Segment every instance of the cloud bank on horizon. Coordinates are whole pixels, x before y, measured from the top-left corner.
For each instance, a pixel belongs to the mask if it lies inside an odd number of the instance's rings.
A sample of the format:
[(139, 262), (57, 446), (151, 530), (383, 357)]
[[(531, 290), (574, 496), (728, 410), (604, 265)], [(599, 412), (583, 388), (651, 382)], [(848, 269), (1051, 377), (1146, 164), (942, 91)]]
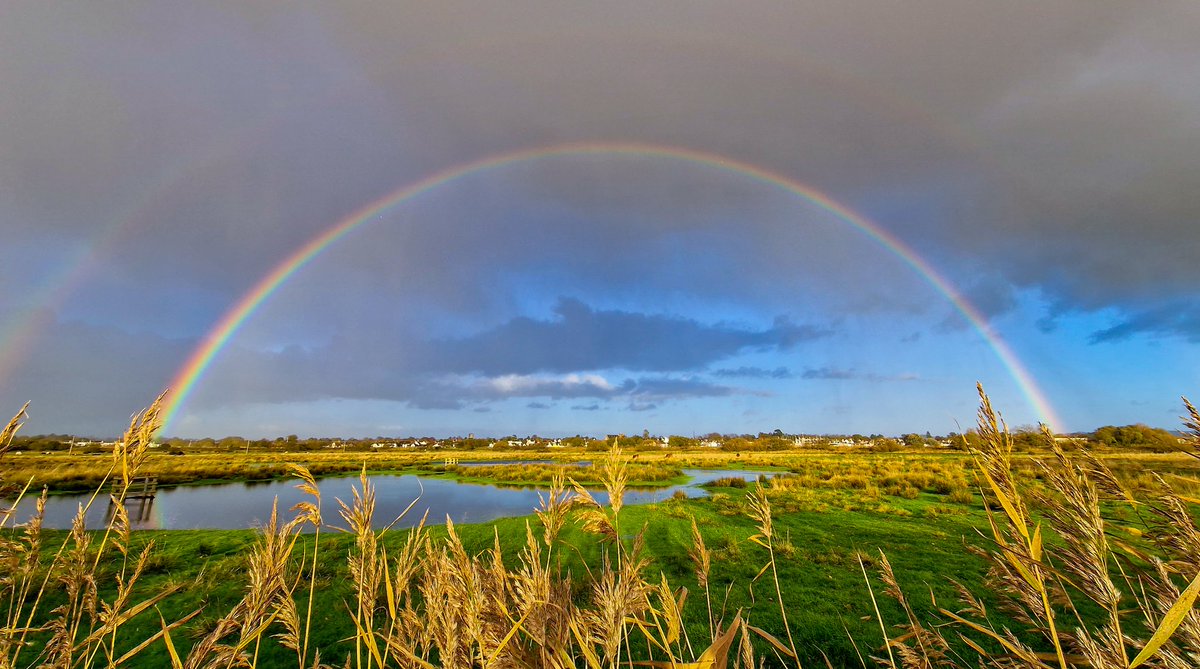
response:
[[(889, 5), (828, 1), (771, 5), (668, 3), (555, 4), (259, 7), (234, 2), (10, 7), (0, 28), (0, 214), (0, 412), (32, 398), (33, 432), (114, 433), (169, 382), (225, 311), (271, 269), (350, 212), (421, 178), (486, 156), (565, 143), (633, 142), (713, 153), (784, 175), (845, 205), (904, 242), (948, 279), (1024, 362), (1070, 430), (1135, 422), (1175, 427), (1179, 394), (1196, 393), (1200, 360), (1200, 69), (1200, 13), (1192, 3), (1014, 2), (983, 6), (936, 0)], [(1017, 425), (1040, 417), (980, 333), (901, 258), (815, 203), (749, 176), (662, 155), (563, 155), (464, 176), (387, 211), (315, 258), (271, 296), (213, 362), (171, 428), (182, 435), (560, 433), (757, 431), (946, 432), (971, 422), (977, 378)]]

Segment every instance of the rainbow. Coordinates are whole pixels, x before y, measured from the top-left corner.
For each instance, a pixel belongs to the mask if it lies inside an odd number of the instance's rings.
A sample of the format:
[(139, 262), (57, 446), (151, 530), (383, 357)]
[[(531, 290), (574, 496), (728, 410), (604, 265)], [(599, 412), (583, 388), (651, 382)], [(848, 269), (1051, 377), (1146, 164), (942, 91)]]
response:
[(774, 171), (717, 154), (673, 146), (627, 142), (591, 142), (559, 144), (492, 155), (443, 169), (377, 199), (348, 215), (306, 243), (276, 266), (234, 304), (205, 336), (175, 376), (164, 408), (163, 431), (167, 429), (213, 360), (252, 314), (287, 280), (332, 244), (393, 208), (414, 198), (464, 177), (492, 171), (519, 163), (555, 157), (602, 156), (633, 156), (669, 159), (716, 168), (780, 188), (821, 208), (851, 225), (899, 258), (949, 301), (988, 343), (1009, 372), (1040, 419), (1054, 430), (1062, 423), (1029, 372), (1006, 343), (990, 326), (983, 315), (937, 271), (902, 240), (821, 192)]
[(199, 156), (178, 162), (159, 171), (157, 179), (137, 197), (133, 199), (82, 248), (76, 252), (70, 260), (59, 265), (26, 300), (31, 307), (0, 324), (0, 383), (4, 382), (36, 345), (39, 335), (51, 325), (57, 314), (79, 287), (86, 285), (89, 276), (97, 269), (105, 267), (111, 253), (131, 232), (148, 223), (170, 202), (169, 198), (183, 193), (183, 187), (207, 175), (238, 150), (244, 150), (255, 135), (240, 131), (232, 139), (213, 145)]

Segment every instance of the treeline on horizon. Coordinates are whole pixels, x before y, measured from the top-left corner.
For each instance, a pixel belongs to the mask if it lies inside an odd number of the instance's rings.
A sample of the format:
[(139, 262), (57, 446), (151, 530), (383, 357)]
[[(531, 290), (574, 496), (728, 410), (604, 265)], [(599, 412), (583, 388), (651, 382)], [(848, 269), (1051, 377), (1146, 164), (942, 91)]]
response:
[[(291, 435), (268, 439), (247, 439), (238, 436), (192, 439), (173, 437), (161, 439), (159, 447), (170, 453), (256, 451), (309, 451), (335, 449), (358, 452), (397, 448), (416, 450), (456, 450), (545, 451), (570, 450), (600, 452), (608, 450), (616, 439), (626, 451), (683, 450), (709, 448), (732, 452), (837, 449), (855, 449), (874, 452), (926, 449), (965, 451), (979, 447), (979, 434), (973, 429), (962, 434), (952, 433), (942, 436), (912, 433), (891, 437), (878, 434), (826, 435), (786, 434), (779, 430), (769, 433), (747, 434), (710, 434), (699, 437), (653, 436), (645, 431), (641, 436), (611, 435), (601, 438), (579, 435), (557, 439), (534, 436), (520, 437), (513, 435), (497, 438), (457, 437), (438, 439), (431, 437), (379, 437), (348, 439), (337, 437), (303, 438)], [(1077, 433), (1060, 437), (1058, 445), (1066, 451), (1081, 448), (1165, 452), (1178, 451), (1180, 438), (1170, 431), (1138, 424), (1122, 426), (1105, 426), (1089, 433)], [(13, 439), (12, 451), (110, 453), (114, 442), (59, 434), (19, 436)], [(1045, 451), (1044, 439), (1038, 429), (1017, 429), (1012, 434), (1014, 450), (1028, 452)]]

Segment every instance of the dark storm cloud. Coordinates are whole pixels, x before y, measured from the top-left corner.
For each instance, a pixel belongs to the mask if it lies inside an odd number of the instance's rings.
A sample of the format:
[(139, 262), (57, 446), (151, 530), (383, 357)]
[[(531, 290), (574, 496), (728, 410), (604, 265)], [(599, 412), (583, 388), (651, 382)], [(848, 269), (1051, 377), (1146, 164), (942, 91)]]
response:
[[(461, 116), (447, 123), (473, 130), (481, 142), (494, 141), (491, 127), (537, 136), (536, 118), (546, 118), (552, 134), (569, 136), (573, 131), (650, 137), (730, 152), (783, 170), (847, 196), (868, 197), (875, 191), (903, 187), (914, 200), (935, 200), (927, 216), (882, 221), (920, 249), (939, 249), (939, 263), (966, 284), (981, 266), (990, 276), (974, 289), (984, 314), (1007, 312), (1006, 284), (1039, 290), (1061, 310), (1138, 309), (1141, 305), (1187, 295), (1200, 277), (1185, 251), (1197, 242), (1198, 128), (1196, 14), (1183, 2), (1147, 8), (1089, 3), (973, 5), (929, 1), (889, 7), (832, 3), (756, 15), (738, 8), (732, 22), (754, 36), (754, 55), (734, 44), (720, 56), (684, 39), (662, 47), (661, 36), (640, 45), (636, 36), (654, 32), (655, 16), (639, 12), (643, 33), (618, 12), (601, 17), (551, 16), (544, 20), (562, 31), (527, 31), (523, 40), (488, 42), (490, 73), (520, 85), (523, 95), (496, 106), (452, 105)], [(729, 44), (712, 31), (725, 11), (718, 8), (701, 20), (686, 12), (672, 19), (681, 32), (714, 37), (710, 44)], [(805, 72), (804, 62), (837, 62), (844, 88)], [(571, 75), (560, 81), (532, 62), (549, 54)], [(876, 107), (893, 106), (876, 117), (860, 94), (874, 92)], [(466, 102), (470, 85), (448, 95)], [(521, 24), (521, 19), (493, 18), (501, 25)], [(633, 117), (641, 122), (632, 129), (621, 120)], [(602, 38), (580, 27), (593, 24)]]
[(1129, 315), (1115, 330), (1097, 332), (1095, 340), (1146, 332), (1194, 338), (1200, 331), (1196, 318), (1155, 316), (1173, 307), (1185, 313), (1199, 308), (1194, 288), (1200, 274), (1191, 252), (1200, 234), (1200, 203), (1192, 196), (1200, 182), (1200, 97), (1196, 95), (1200, 74), (1192, 66), (1200, 52), (1194, 37), (1200, 17), (1193, 10), (1182, 14), (1165, 7), (1162, 12), (1148, 12), (1087, 49), (1057, 61), (1006, 88), (974, 125), (1011, 178), (1017, 208), (1006, 215), (984, 209), (976, 225), (963, 225), (945, 236), (967, 257), (982, 260), (1015, 285), (1038, 289), (1051, 300), (1047, 325), (1058, 315), (1114, 308)]
[[(1122, 308), (1184, 296), (1200, 276), (1184, 249), (1195, 247), (1197, 160), (1197, 17), (1186, 2), (1131, 6), (1088, 2), (973, 4), (930, 1), (888, 5), (828, 2), (750, 11), (734, 2), (698, 13), (687, 5), (510, 6), (498, 11), (477, 6), (266, 8), (186, 4), (77, 8), (69, 16), (36, 2), (14, 8), (0, 29), (0, 85), (13, 94), (0, 118), (0, 180), (7, 221), (42, 240), (49, 230), (86, 239), (164, 179), (133, 237), (140, 241), (113, 250), (140, 279), (155, 275), (149, 260), (183, 248), (164, 280), (197, 283), (231, 298), (282, 253), (371, 198), (441, 167), (495, 152), (562, 141), (615, 138), (675, 144), (719, 152), (779, 170), (872, 210), (871, 194), (901, 188), (915, 201), (937, 200), (927, 217), (881, 220), (919, 249), (941, 249), (960, 278), (972, 275), (954, 253), (1017, 285), (1041, 289), (1064, 310)], [(548, 188), (579, 206), (605, 200), (603, 187)], [(677, 209), (685, 202), (660, 188), (655, 196)]]
[(429, 369), (443, 372), (478, 373), (489, 375), (540, 372), (564, 372), (618, 368), (642, 371), (676, 371), (698, 369), (710, 363), (747, 351), (774, 351), (790, 349), (800, 343), (829, 336), (833, 332), (821, 327), (794, 324), (782, 316), (768, 329), (754, 330), (727, 324), (708, 324), (676, 316), (648, 314), (617, 310), (597, 310), (575, 299), (562, 298), (553, 310), (557, 319), (544, 321), (520, 316), (498, 327), (469, 338), (434, 342), (426, 359)]
[[(126, 10), (92, 6), (66, 16), (34, 4), (15, 9), (5, 22), (0, 81), (13, 95), (0, 126), (7, 200), (27, 214), (14, 219), (40, 231), (48, 223), (86, 231), (111, 201), (133, 196), (177, 160), (213, 162), (203, 201), (188, 193), (159, 216), (145, 243), (191, 250), (173, 270), (216, 285), (252, 277), (263, 255), (299, 241), (372, 195), (435, 168), (502, 149), (583, 138), (616, 137), (703, 147), (775, 167), (847, 196), (922, 176), (926, 183), (974, 161), (992, 172), (989, 183), (1021, 199), (1018, 216), (996, 220), (989, 210), (959, 209), (956, 221), (891, 221), (919, 241), (968, 250), (1019, 284), (1040, 286), (1072, 308), (1121, 306), (1196, 284), (1195, 264), (1177, 249), (1196, 234), (1197, 122), (1196, 14), (1177, 2), (1133, 7), (1089, 3), (973, 5), (949, 2), (856, 5), (830, 2), (751, 13), (733, 3), (706, 13), (647, 7), (508, 7), (503, 11), (434, 7), (321, 8), (305, 11), (160, 5)], [(980, 252), (996, 237), (1014, 247), (1041, 241), (1023, 263)], [(188, 258), (223, 257), (221, 273), (191, 262)], [(580, 202), (601, 195), (583, 188)], [(1117, 263), (1134, 251), (1141, 262)]]

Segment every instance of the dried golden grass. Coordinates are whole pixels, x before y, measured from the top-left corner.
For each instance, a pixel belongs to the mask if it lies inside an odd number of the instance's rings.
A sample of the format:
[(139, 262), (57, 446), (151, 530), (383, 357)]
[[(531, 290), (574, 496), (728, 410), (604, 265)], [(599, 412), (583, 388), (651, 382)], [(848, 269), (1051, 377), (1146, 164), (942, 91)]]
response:
[[(1200, 617), (1193, 606), (1200, 589), (1200, 534), (1188, 506), (1160, 476), (1155, 497), (1137, 501), (1102, 462), (1086, 452), (1070, 455), (1053, 446), (1053, 435), (1043, 430), (1054, 459), (1036, 462), (1045, 485), (1033, 491), (1014, 475), (1010, 434), (980, 386), (979, 431), (982, 445), (974, 452), (983, 496), (1002, 510), (1002, 514), (989, 513), (991, 547), (980, 552), (990, 561), (987, 586), (1006, 614), (1024, 628), (1018, 632), (993, 622), (981, 601), (967, 587), (958, 586), (962, 608), (956, 612), (939, 606), (940, 618), (924, 624), (917, 619), (897, 583), (889, 563), (883, 558), (881, 575), (888, 592), (907, 614), (899, 635), (888, 639), (889, 659), (877, 658), (885, 666), (912, 668), (943, 667), (1089, 667), (1095, 669), (1132, 669), (1141, 665), (1174, 669), (1200, 666)], [(1145, 535), (1110, 521), (1106, 511), (1117, 504), (1151, 512), (1151, 531)], [(1200, 438), (1195, 410), (1185, 399), (1195, 446)], [(1085, 603), (1104, 612), (1100, 621), (1081, 612)]]
[[(154, 549), (151, 541), (134, 556), (128, 516), (124, 511), (124, 499), (156, 431), (160, 428), (161, 395), (147, 410), (132, 417), (129, 428), (116, 445), (106, 479), (119, 474), (121, 482), (110, 494), (115, 510), (102, 534), (85, 531), (85, 513), (101, 492), (99, 488), (86, 505), (80, 505), (69, 533), (53, 556), (42, 557), (42, 518), (47, 493), (38, 498), (35, 516), (22, 526), (19, 534), (5, 532), (0, 539), (0, 564), (6, 565), (6, 577), (0, 579), (0, 599), (5, 611), (0, 636), (0, 667), (19, 667), (26, 649), (40, 648), (35, 657), (26, 659), (28, 665), (56, 667), (122, 666), (187, 618), (177, 621), (160, 633), (128, 643), (122, 634), (122, 627), (178, 590), (177, 586), (166, 587), (148, 596), (137, 589)], [(0, 433), (0, 444), (7, 446), (25, 416), (26, 404)], [(63, 602), (43, 612), (43, 600), (50, 588), (61, 590)], [(0, 521), (0, 531), (6, 527), (27, 489), (27, 483)], [(118, 565), (111, 575), (100, 567), (106, 560)], [(100, 596), (102, 580), (112, 594), (107, 598)]]

